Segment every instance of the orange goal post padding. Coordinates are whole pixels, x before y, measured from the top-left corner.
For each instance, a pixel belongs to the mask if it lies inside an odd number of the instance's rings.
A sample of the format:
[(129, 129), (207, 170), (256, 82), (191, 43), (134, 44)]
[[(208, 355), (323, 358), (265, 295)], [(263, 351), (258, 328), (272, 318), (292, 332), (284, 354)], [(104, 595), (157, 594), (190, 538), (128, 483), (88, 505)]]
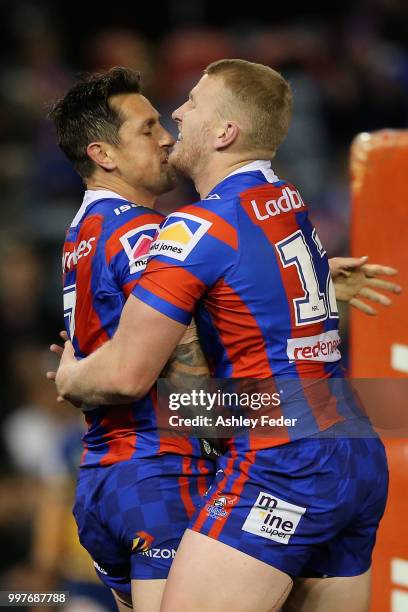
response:
[[(399, 269), (398, 283), (403, 286), (403, 293), (393, 299), (393, 305), (388, 309), (378, 305), (379, 314), (375, 317), (369, 317), (353, 309), (351, 315), (351, 375), (355, 378), (373, 379), (372, 387), (376, 389), (377, 403), (384, 415), (379, 418), (379, 430), (386, 446), (390, 469), (390, 488), (387, 509), (379, 530), (373, 565), (373, 595), (372, 612), (408, 612), (408, 440), (404, 429), (398, 436), (398, 421), (402, 408), (408, 414), (408, 362), (408, 131), (384, 130), (378, 132), (360, 134), (352, 144), (351, 154), (352, 194), (352, 252), (354, 256), (368, 255), (371, 262), (380, 263)], [(394, 429), (388, 429), (387, 418), (391, 419)]]

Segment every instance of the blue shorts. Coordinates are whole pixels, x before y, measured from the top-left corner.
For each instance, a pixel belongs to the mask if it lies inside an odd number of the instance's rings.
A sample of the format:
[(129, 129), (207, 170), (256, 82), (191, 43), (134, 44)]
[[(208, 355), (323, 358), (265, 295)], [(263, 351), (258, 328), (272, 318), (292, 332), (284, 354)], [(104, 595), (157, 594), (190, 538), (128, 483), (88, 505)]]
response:
[(293, 577), (326, 577), (359, 575), (369, 569), (378, 526), (385, 508), (388, 484), (388, 472), (384, 446), (377, 437), (363, 439), (331, 438), (305, 439), (268, 449), (243, 453), (231, 448), (219, 461), (219, 471), (202, 504), (190, 524), (190, 528), (224, 543), (281, 570)]
[(214, 461), (168, 454), (147, 459), (131, 460), (104, 467), (81, 468), (78, 479), (75, 505), (73, 511), (77, 524), (81, 543), (91, 555), (98, 575), (108, 587), (127, 594), (131, 593), (131, 579), (158, 579), (167, 578), (171, 563), (184, 532), (210, 484), (214, 480), (215, 466)]

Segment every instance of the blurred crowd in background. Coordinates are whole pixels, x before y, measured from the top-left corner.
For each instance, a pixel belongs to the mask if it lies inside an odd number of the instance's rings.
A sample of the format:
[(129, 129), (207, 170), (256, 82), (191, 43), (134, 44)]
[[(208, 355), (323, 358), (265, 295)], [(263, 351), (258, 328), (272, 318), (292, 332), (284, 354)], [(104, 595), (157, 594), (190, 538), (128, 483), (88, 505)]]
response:
[[(3, 45), (0, 75), (0, 182), (1, 204), (0, 241), (1, 430), (0, 455), (0, 588), (31, 589), (68, 588), (82, 598), (77, 610), (110, 610), (109, 603), (99, 603), (91, 566), (76, 545), (70, 513), (76, 466), (80, 460), (82, 419), (72, 407), (56, 404), (54, 387), (43, 378), (53, 362), (47, 348), (63, 325), (60, 279), (60, 257), (64, 233), (81, 202), (83, 189), (81, 181), (56, 145), (52, 126), (46, 117), (48, 107), (74, 83), (79, 73), (101, 71), (115, 65), (129, 66), (142, 72), (145, 92), (162, 115), (165, 126), (175, 134), (170, 114), (182, 101), (207, 64), (223, 57), (238, 57), (270, 65), (282, 72), (292, 85), (295, 103), (293, 120), (289, 135), (273, 163), (276, 174), (297, 185), (309, 204), (322, 241), (330, 256), (347, 254), (350, 225), (349, 148), (356, 133), (384, 128), (407, 128), (408, 117), (408, 4), (402, 0), (372, 0), (342, 3), (342, 14), (331, 5), (332, 16), (280, 7), (256, 5), (257, 14), (240, 14), (231, 2), (171, 0), (140, 8), (136, 3), (134, 13), (103, 14), (102, 6), (88, 6), (88, 15), (74, 3), (2, 2), (0, 34)], [(160, 199), (160, 209), (166, 213), (194, 200), (197, 194), (186, 180), (176, 190)]]

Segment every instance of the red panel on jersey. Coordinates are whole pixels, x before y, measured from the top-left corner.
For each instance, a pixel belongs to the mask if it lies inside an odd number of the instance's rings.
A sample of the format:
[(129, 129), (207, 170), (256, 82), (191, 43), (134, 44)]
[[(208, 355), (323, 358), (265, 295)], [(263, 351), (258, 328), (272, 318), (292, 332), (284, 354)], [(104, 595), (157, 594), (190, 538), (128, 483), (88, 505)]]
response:
[(215, 213), (206, 209), (192, 205), (183, 208), (183, 212), (193, 214), (214, 224), (209, 228), (207, 233), (212, 236), (223, 242), (235, 250), (238, 250), (238, 235), (236, 229), (221, 217)]
[[(232, 377), (237, 378), (243, 377), (250, 378), (265, 378), (273, 375), (266, 351), (264, 338), (254, 317), (239, 295), (221, 279), (215, 286), (207, 300), (206, 305), (233, 367)], [(226, 297), (229, 301), (226, 309)], [(221, 309), (218, 302), (223, 305)]]
[(101, 458), (100, 465), (110, 465), (119, 461), (126, 461), (132, 457), (136, 448), (137, 435), (135, 429), (136, 424), (130, 407), (117, 406), (119, 407), (109, 407), (109, 411), (106, 416), (102, 419), (100, 425), (107, 430), (109, 439), (107, 442), (108, 452)]
[(104, 343), (109, 340), (108, 334), (103, 330), (99, 316), (93, 306), (92, 277), (92, 263), (96, 252), (97, 246), (102, 230), (103, 217), (99, 215), (94, 215), (85, 219), (78, 237), (78, 244), (83, 240), (89, 241), (91, 238), (95, 238), (91, 252), (80, 260), (80, 264), (77, 269), (76, 286), (77, 298), (77, 305), (75, 315), (75, 333), (80, 349), (83, 353), (88, 354), (94, 351)]
[[(139, 282), (140, 286), (157, 296), (165, 300), (178, 307), (191, 312), (196, 302), (204, 292), (206, 288), (205, 284), (187, 270), (181, 267), (177, 267), (171, 264), (152, 259), (148, 264), (146, 271)], [(153, 280), (156, 272), (160, 279), (161, 271), (164, 271), (166, 283), (157, 283)]]

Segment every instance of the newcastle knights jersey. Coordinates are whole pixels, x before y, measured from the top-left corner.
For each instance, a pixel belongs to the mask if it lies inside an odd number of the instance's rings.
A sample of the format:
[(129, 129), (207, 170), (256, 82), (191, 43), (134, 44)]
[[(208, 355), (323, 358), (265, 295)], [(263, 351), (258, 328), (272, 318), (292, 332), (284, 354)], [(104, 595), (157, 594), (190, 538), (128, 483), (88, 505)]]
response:
[[(137, 284), (145, 267), (150, 246), (162, 220), (162, 215), (148, 208), (129, 202), (112, 192), (104, 190), (86, 191), (83, 203), (67, 233), (63, 251), (63, 270), (64, 314), (66, 329), (74, 347), (77, 358), (84, 358), (112, 337), (117, 328), (126, 299)], [(132, 404), (120, 406), (89, 406), (85, 413), (88, 429), (83, 439), (85, 447), (81, 466), (104, 466), (131, 459), (172, 453), (201, 457), (199, 441), (180, 437), (164, 437), (157, 431), (157, 395), (154, 387), (145, 398)]]
[(225, 178), (202, 200), (168, 216), (161, 225), (160, 231), (150, 249), (150, 259), (141, 279), (131, 291), (136, 297), (169, 317), (186, 325), (195, 317), (202, 345), (214, 377), (226, 379), (269, 379), (284, 395), (276, 416), (293, 417), (297, 423), (276, 440), (272, 431), (257, 438), (250, 432), (240, 440), (248, 449), (265, 448), (318, 433), (355, 415), (355, 400), (346, 396), (343, 386), (344, 376), (340, 360), (337, 305), (326, 253), (308, 216), (308, 207), (294, 186), (277, 178), (268, 161), (257, 161), (242, 167)]

